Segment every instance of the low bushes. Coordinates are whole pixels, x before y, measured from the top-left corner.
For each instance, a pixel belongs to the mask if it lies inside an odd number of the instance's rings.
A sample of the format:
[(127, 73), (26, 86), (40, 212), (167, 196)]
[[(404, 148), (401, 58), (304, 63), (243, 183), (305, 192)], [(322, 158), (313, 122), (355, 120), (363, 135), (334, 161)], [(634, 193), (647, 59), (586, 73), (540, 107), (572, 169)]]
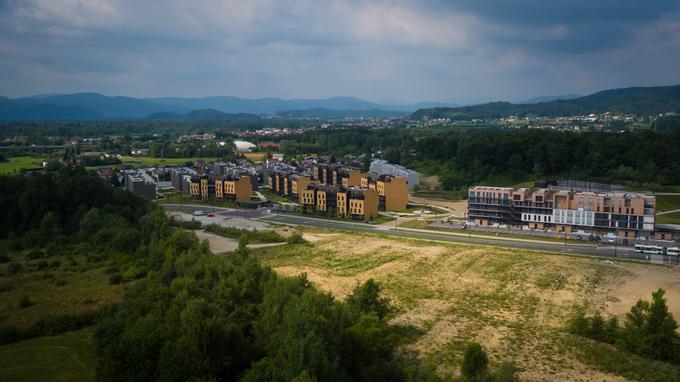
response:
[(45, 336), (52, 336), (71, 331), (79, 330), (86, 327), (92, 326), (102, 311), (108, 309), (108, 305), (97, 310), (74, 315), (63, 315), (44, 318), (36, 322), (28, 328), (23, 330), (12, 326), (0, 328), (0, 344), (7, 344), (27, 339)]
[(216, 224), (209, 224), (204, 229), (208, 232), (214, 233), (221, 236), (237, 239), (244, 235), (248, 237), (248, 243), (272, 243), (285, 242), (286, 240), (283, 236), (273, 231), (264, 231), (241, 229), (233, 227), (226, 227)]

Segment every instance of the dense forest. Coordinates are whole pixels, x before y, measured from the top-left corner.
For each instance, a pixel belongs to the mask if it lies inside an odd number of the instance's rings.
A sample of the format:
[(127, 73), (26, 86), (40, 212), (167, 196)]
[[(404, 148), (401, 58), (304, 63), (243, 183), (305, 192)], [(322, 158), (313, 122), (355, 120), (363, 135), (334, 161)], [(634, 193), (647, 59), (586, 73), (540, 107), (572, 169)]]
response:
[(603, 132), (580, 133), (543, 130), (457, 127), (453, 128), (427, 129), (354, 130), (312, 131), (296, 137), (294, 141), (284, 141), (284, 152), (291, 154), (315, 152), (339, 156), (349, 153), (359, 154), (381, 151), (383, 158), (415, 169), (425, 174), (439, 175), (444, 188), (450, 190), (464, 188), (468, 185), (488, 181), (500, 176), (518, 181), (537, 178), (566, 176), (615, 182), (645, 184), (649, 186), (680, 183), (680, 132), (664, 134), (647, 131), (619, 133)]
[(246, 121), (238, 120), (212, 121), (156, 120), (125, 120), (103, 121), (63, 122), (34, 122), (0, 123), (0, 137), (27, 136), (29, 144), (49, 144), (47, 137), (83, 137), (87, 138), (117, 135), (131, 135), (136, 136), (157, 134), (161, 136), (171, 137), (182, 134), (205, 133), (209, 132), (222, 133), (237, 130), (254, 130), (262, 128), (297, 128), (310, 126), (318, 123), (318, 121), (266, 119), (267, 120)]
[(615, 89), (603, 91), (587, 96), (569, 100), (557, 100), (532, 104), (514, 104), (507, 102), (495, 102), (479, 105), (451, 108), (441, 108), (421, 109), (412, 114), (411, 118), (419, 120), (446, 118), (453, 120), (492, 119), (507, 117), (512, 115), (522, 117), (529, 115), (551, 117), (596, 114), (608, 112), (623, 114), (633, 114), (639, 116), (646, 116), (657, 115), (669, 112), (680, 112), (680, 85), (676, 86)]

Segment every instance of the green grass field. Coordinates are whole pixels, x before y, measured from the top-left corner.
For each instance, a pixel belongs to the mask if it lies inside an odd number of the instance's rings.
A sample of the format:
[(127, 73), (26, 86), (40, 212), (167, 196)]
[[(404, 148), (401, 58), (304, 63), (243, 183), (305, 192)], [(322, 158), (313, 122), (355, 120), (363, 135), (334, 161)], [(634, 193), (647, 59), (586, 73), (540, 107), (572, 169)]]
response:
[(173, 164), (178, 165), (182, 165), (187, 162), (194, 162), (199, 159), (203, 159), (207, 163), (214, 162), (219, 158), (213, 157), (200, 157), (178, 158), (144, 157), (122, 157), (121, 160), (123, 164), (130, 165), (137, 167), (141, 166), (162, 165), (168, 165)]
[(91, 339), (92, 328), (51, 337), (42, 337), (0, 346), (0, 381), (7, 382), (32, 381), (94, 381), (96, 362)]
[(656, 197), (656, 202), (657, 212), (662, 212), (676, 209), (680, 209), (680, 195), (660, 195)]
[(7, 158), (7, 162), (0, 162), (0, 174), (8, 174), (19, 173), (20, 169), (34, 168), (38, 167), (42, 167), (42, 162), (44, 158), (25, 156), (20, 157), (13, 157)]
[(661, 215), (657, 215), (656, 218), (656, 223), (659, 224), (680, 224), (680, 212), (676, 212), (674, 213), (667, 214)]
[(423, 210), (428, 211), (432, 211), (433, 213), (442, 214), (447, 213), (447, 211), (441, 208), (440, 208), (433, 206), (418, 205), (414, 204), (410, 204), (407, 208), (402, 210), (397, 211), (395, 212), (402, 213), (411, 213), (418, 212)]

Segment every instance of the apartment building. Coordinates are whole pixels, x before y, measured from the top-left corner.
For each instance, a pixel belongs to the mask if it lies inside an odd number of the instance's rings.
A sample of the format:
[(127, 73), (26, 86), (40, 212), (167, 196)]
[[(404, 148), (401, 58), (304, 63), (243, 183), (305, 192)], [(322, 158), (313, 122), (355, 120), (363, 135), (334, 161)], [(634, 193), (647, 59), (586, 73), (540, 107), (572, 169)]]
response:
[(485, 226), (497, 224), (543, 230), (552, 230), (560, 232), (584, 231), (599, 234), (615, 233), (620, 236), (627, 238), (648, 237), (652, 235), (655, 227), (656, 197), (635, 193), (613, 192), (602, 193), (596, 192), (582, 192), (549, 188), (540, 188), (533, 190), (525, 188), (512, 188), (475, 186), (469, 188), (468, 199), (469, 222), (474, 225)]
[(305, 210), (313, 210), (357, 218), (361, 217), (368, 219), (377, 216), (377, 211), (396, 211), (406, 209), (408, 200), (408, 183), (406, 178), (387, 175), (369, 174), (362, 173), (360, 169), (339, 164), (314, 164), (311, 168), (311, 175), (296, 172), (275, 170), (268, 173), (265, 181), (274, 193), (285, 197), (302, 205)]
[(197, 199), (207, 200), (213, 197), (217, 199), (232, 200), (241, 203), (246, 203), (251, 201), (252, 187), (251, 175), (241, 175), (229, 174), (224, 176), (208, 175), (195, 175), (191, 177), (189, 184), (189, 195)]
[(335, 163), (322, 163), (312, 165), (312, 179), (320, 183), (334, 185), (339, 185), (343, 184), (343, 179), (347, 184), (345, 185), (356, 185), (360, 182), (361, 172), (359, 169)]
[(156, 184), (155, 179), (143, 171), (140, 171), (129, 169), (123, 171), (124, 177), (125, 188), (136, 195), (148, 200), (153, 200), (156, 196)]
[(310, 184), (306, 189), (301, 191), (300, 196), (300, 204), (307, 210), (326, 212), (335, 216), (356, 219), (366, 220), (374, 218), (378, 216), (378, 195), (377, 191), (356, 187), (349, 187), (342, 185)]
[(170, 176), (173, 187), (178, 191), (185, 194), (189, 192), (187, 179), (191, 180), (190, 179), (192, 175), (197, 175), (197, 171), (192, 168), (186, 167), (174, 167), (169, 170), (170, 172)]
[(397, 211), (406, 209), (408, 202), (408, 182), (406, 178), (393, 176), (384, 174), (379, 175), (377, 174), (369, 173), (363, 175), (360, 180), (360, 186), (368, 189), (377, 190), (379, 197), (379, 210), (384, 211)]

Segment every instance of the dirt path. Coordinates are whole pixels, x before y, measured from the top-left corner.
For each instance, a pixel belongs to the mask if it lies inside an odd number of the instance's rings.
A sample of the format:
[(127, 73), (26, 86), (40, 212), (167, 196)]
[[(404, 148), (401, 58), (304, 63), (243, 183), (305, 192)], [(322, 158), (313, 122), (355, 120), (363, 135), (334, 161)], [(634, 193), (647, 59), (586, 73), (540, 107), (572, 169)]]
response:
[(467, 201), (463, 200), (444, 200), (424, 198), (425, 197), (410, 196), (408, 201), (415, 204), (419, 204), (430, 205), (437, 207), (442, 207), (447, 208), (453, 211), (454, 216), (461, 217), (467, 215), (468, 211), (467, 205)]

